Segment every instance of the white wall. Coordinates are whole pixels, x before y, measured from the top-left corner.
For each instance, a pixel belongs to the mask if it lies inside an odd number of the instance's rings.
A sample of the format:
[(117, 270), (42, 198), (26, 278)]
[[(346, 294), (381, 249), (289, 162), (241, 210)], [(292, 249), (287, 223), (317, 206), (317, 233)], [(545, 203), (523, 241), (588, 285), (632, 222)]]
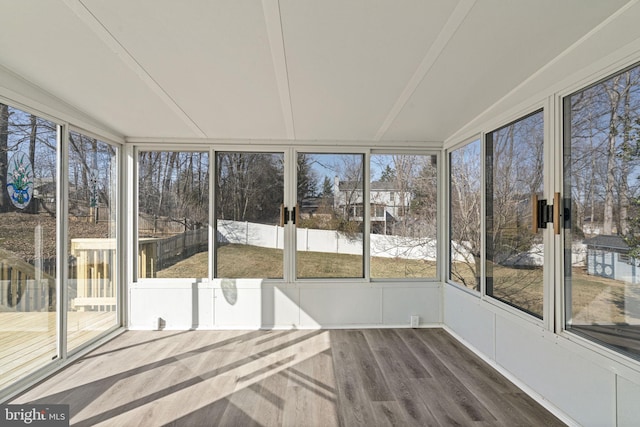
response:
[(155, 279), (132, 284), (129, 290), (130, 312), (128, 328), (146, 330), (155, 329), (158, 317), (163, 318), (163, 329), (266, 329), (368, 327), (406, 327), (410, 325), (410, 317), (417, 314), (420, 318), (420, 326), (439, 326), (441, 322), (441, 285), (435, 282), (425, 283), (406, 282), (378, 284), (374, 283), (342, 283), (334, 281), (293, 284), (266, 282), (259, 279), (217, 279), (209, 283), (198, 283), (183, 279)]

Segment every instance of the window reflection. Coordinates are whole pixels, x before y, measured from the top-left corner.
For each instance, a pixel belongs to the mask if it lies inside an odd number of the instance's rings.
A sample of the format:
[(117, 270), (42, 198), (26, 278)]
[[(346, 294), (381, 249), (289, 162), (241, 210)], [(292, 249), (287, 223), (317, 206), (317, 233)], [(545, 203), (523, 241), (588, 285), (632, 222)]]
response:
[(0, 104), (0, 339), (3, 344), (0, 350), (0, 390), (51, 361), (57, 353), (56, 307), (57, 303), (56, 278), (58, 273), (56, 269), (57, 255), (56, 251), (57, 173), (57, 152), (58, 126), (52, 122), (4, 104)]
[(117, 206), (118, 186), (117, 147), (76, 132), (70, 132), (69, 137), (69, 188), (68, 213), (69, 255), (68, 284), (67, 289), (69, 304), (67, 327), (68, 349), (70, 350), (91, 340), (118, 323), (117, 314)]

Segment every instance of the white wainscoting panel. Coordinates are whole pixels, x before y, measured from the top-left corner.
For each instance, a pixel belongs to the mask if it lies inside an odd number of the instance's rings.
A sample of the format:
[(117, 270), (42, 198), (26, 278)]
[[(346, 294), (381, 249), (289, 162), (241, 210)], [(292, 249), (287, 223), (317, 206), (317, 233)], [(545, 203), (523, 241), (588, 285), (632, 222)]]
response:
[(419, 316), (419, 326), (433, 325), (441, 323), (441, 290), (440, 285), (434, 283), (433, 286), (409, 287), (402, 287), (402, 284), (397, 287), (388, 287), (382, 288), (383, 298), (382, 305), (383, 323), (386, 325), (403, 326), (410, 326), (410, 316), (415, 315)]
[(209, 283), (198, 283), (183, 279), (144, 281), (130, 285), (130, 306), (129, 329), (154, 329), (160, 316), (163, 329), (262, 329), (377, 327), (410, 327), (410, 315), (419, 315), (421, 327), (442, 325), (441, 295), (442, 289), (439, 283), (354, 284), (310, 283), (300, 284), (266, 283), (259, 279), (217, 279)]
[(557, 345), (550, 334), (544, 334), (542, 330), (534, 327), (524, 327), (510, 319), (496, 315), (496, 362), (545, 398), (560, 408), (572, 418), (582, 425), (601, 426), (611, 425), (614, 421), (615, 407), (615, 374), (563, 346)]
[(162, 281), (158, 281), (158, 283), (146, 282), (136, 284), (130, 287), (130, 306), (129, 329), (157, 329), (159, 317), (161, 320), (160, 327), (164, 329), (177, 330), (200, 329), (210, 329), (214, 327), (213, 287), (197, 283), (174, 283)]
[(215, 311), (215, 326), (218, 328), (238, 328), (257, 329), (262, 326), (262, 302), (264, 289), (261, 279), (219, 279), (214, 281), (215, 291), (214, 303)]
[(495, 358), (493, 345), (494, 323), (494, 317), (493, 313), (482, 307), (480, 297), (467, 292), (452, 285), (446, 284), (443, 289), (444, 297), (444, 307), (443, 312), (444, 324), (464, 339), (475, 348), (487, 357), (491, 359)]
[(299, 297), (299, 289), (294, 286), (278, 285), (264, 285), (262, 295), (262, 314), (261, 327), (268, 329), (272, 328), (283, 329), (289, 329), (298, 327), (300, 320)]
[(622, 377), (617, 377), (617, 395), (619, 396), (617, 404), (617, 421), (619, 427), (631, 427), (638, 426), (640, 422), (640, 384), (637, 384)]
[(325, 287), (301, 287), (300, 292), (300, 327), (329, 327), (367, 325), (382, 325), (382, 317), (381, 308), (382, 294), (381, 289), (365, 285), (339, 287), (329, 285)]

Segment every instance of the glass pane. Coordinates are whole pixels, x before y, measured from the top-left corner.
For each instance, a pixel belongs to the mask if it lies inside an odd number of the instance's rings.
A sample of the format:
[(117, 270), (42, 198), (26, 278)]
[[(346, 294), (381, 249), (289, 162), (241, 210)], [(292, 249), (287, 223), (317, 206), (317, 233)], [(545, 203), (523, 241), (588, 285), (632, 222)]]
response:
[(532, 234), (532, 196), (536, 194), (541, 197), (543, 188), (543, 113), (541, 111), (502, 128), (487, 134), (487, 186), (486, 190), (487, 230), (486, 294), (541, 318), (543, 313), (543, 255), (544, 251), (541, 228), (536, 234)]
[(284, 198), (284, 155), (280, 153), (261, 153), (217, 152), (216, 157), (216, 277), (225, 278), (283, 278), (283, 249), (284, 233), (280, 221), (280, 213)]
[(635, 67), (575, 94), (565, 100), (565, 130), (564, 151), (566, 208), (570, 209), (569, 222), (565, 224), (565, 274), (566, 328), (640, 359), (640, 231), (640, 67)]
[(481, 219), (480, 215), (481, 205), (481, 144), (478, 140), (450, 152), (450, 245), (449, 252), (450, 258), (449, 280), (476, 291), (480, 291), (481, 267)]
[(0, 187), (2, 191), (0, 202), (0, 340), (0, 388), (6, 387), (18, 379), (49, 363), (57, 355), (56, 302), (56, 207), (57, 146), (58, 128), (54, 123), (0, 103)]
[(371, 261), (371, 278), (435, 278), (437, 274), (436, 266), (437, 254), (437, 167), (436, 155), (425, 155), (377, 154), (371, 156), (370, 209), (371, 231), (370, 241)]
[(209, 156), (207, 152), (140, 152), (139, 157), (139, 211), (138, 224), (139, 246), (138, 268), (139, 278), (208, 278), (208, 226), (209, 204)]
[(364, 278), (363, 257), (363, 196), (364, 192), (363, 179), (364, 172), (363, 154), (304, 154), (300, 153), (297, 160), (297, 196), (300, 215), (296, 233), (297, 241), (296, 269), (298, 278)]
[(116, 234), (118, 174), (117, 167), (117, 148), (106, 143), (71, 131), (69, 135), (69, 199), (68, 204), (69, 264), (67, 290), (69, 298), (67, 324), (67, 337), (69, 350), (86, 343), (117, 324), (117, 255)]

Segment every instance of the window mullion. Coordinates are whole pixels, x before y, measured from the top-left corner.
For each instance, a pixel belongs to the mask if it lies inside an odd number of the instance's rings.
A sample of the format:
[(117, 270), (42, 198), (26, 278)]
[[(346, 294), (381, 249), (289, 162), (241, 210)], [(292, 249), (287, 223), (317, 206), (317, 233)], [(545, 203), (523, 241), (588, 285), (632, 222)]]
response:
[(68, 283), (68, 262), (66, 254), (68, 253), (67, 234), (68, 236), (68, 195), (69, 169), (68, 171), (69, 157), (68, 149), (69, 145), (68, 127), (67, 125), (58, 126), (57, 181), (57, 196), (58, 202), (56, 205), (57, 228), (57, 255), (56, 296), (57, 322), (58, 352), (58, 357), (63, 360), (67, 358), (68, 291), (64, 284)]
[[(287, 283), (294, 283), (296, 278), (296, 240), (298, 224), (294, 224), (285, 220), (284, 229), (284, 248), (283, 252), (284, 258), (284, 281)], [(296, 162), (297, 154), (293, 148), (289, 148), (284, 152), (285, 166), (284, 193), (284, 209), (291, 209), (296, 206), (296, 193), (297, 173)]]
[(364, 280), (370, 280), (371, 274), (371, 259), (370, 255), (371, 233), (371, 185), (371, 169), (370, 164), (371, 152), (365, 153), (363, 186), (364, 184), (363, 195), (363, 252), (366, 256), (363, 256), (363, 264)]

